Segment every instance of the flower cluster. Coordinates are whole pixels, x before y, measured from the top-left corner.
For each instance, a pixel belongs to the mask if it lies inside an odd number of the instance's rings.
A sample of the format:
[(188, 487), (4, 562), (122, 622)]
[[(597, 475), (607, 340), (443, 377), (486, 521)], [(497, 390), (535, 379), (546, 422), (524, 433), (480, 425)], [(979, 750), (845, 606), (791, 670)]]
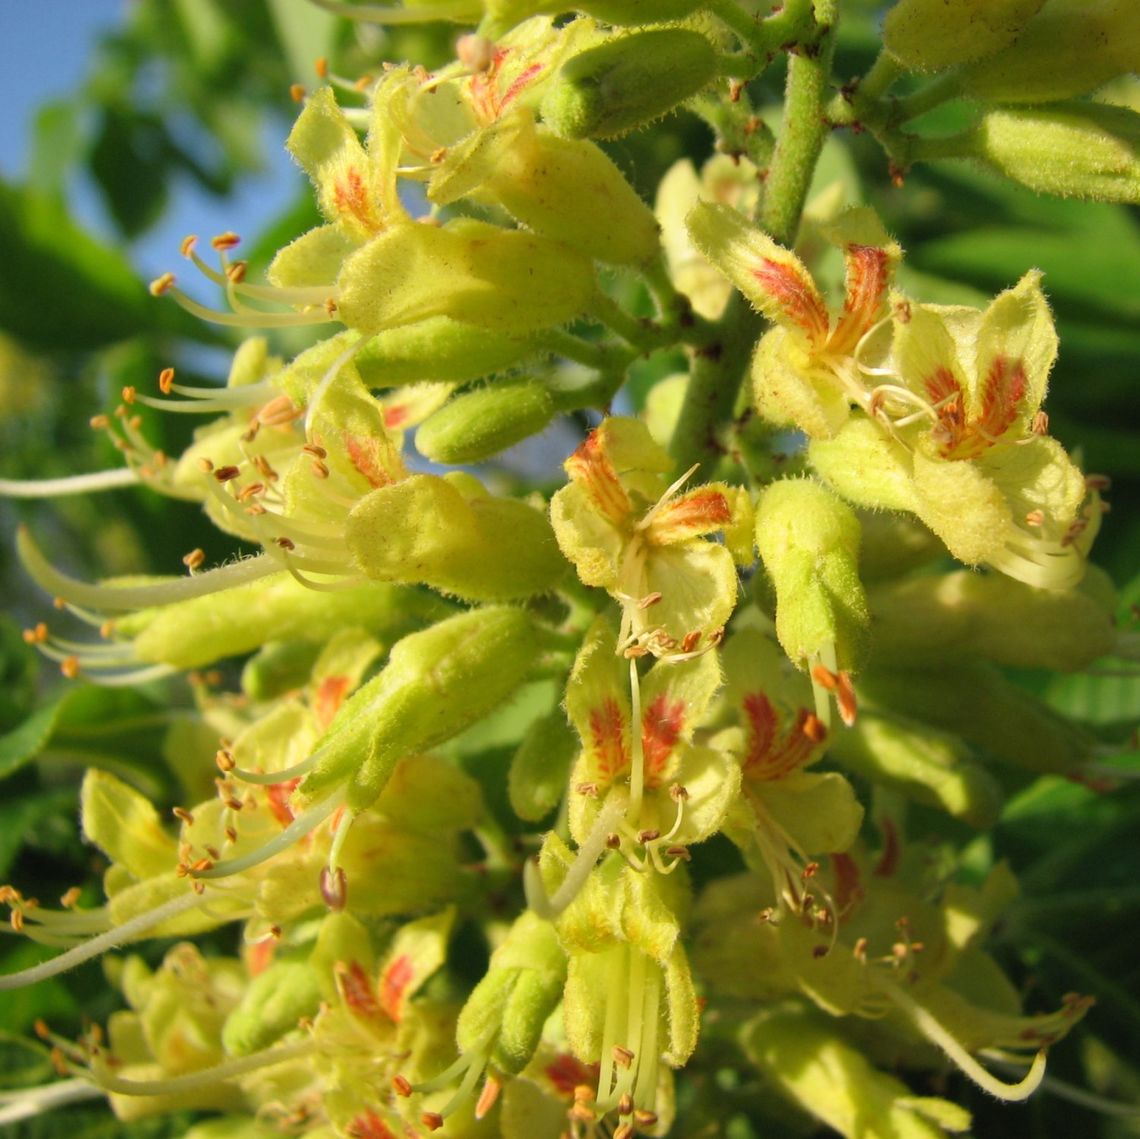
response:
[[(38, 624), (26, 638), (82, 682), (130, 685), (246, 657), (238, 689), (199, 683), (171, 749), (188, 796), (168, 821), (131, 780), (93, 768), (82, 782), (82, 833), (106, 857), (103, 906), (49, 908), (5, 886), (13, 929), (61, 953), (0, 983), (27, 985), (148, 937), (183, 938), (152, 968), (131, 951), (108, 966), (127, 1007), (75, 1043), (44, 1028), (62, 1072), (106, 1094), (120, 1119), (181, 1110), (201, 1113), (187, 1137), (394, 1139), (428, 1134), (547, 1139), (705, 1133), (714, 1108), (677, 1088), (675, 1072), (739, 1066), (789, 1105), (845, 1135), (935, 1136), (969, 1127), (969, 1112), (932, 1092), (928, 1076), (951, 1066), (994, 1096), (1022, 1100), (1042, 1082), (1046, 1050), (1084, 1015), (1083, 997), (1031, 1015), (983, 943), (1018, 889), (1000, 860), (965, 885), (948, 839), (938, 860), (906, 833), (909, 802), (976, 829), (993, 823), (1013, 770), (1081, 775), (1095, 744), (1001, 668), (1080, 669), (1121, 647), (1107, 582), (1086, 567), (1102, 490), (1050, 435), (1042, 405), (1058, 342), (1035, 270), (981, 309), (925, 303), (894, 287), (903, 252), (871, 209), (816, 204), (814, 248), (758, 224), (788, 174), (777, 151), (766, 190), (757, 176), (765, 128), (728, 129), (742, 90), (779, 46), (794, 48), (791, 73), (829, 57), (828, 4), (791, 4), (762, 20), (735, 2), (604, 0), (563, 5), (460, 1), (344, 12), (396, 23), (436, 17), (474, 24), (442, 68), (389, 64), (374, 78), (306, 94), (287, 148), (313, 183), (323, 222), (278, 251), (263, 283), (251, 283), (231, 233), (215, 239), (216, 269), (187, 240), (182, 252), (225, 295), (225, 309), (207, 310), (164, 274), (151, 289), (207, 319), (260, 331), (311, 326), (329, 335), (285, 360), (258, 335), (239, 347), (225, 388), (187, 388), (164, 370), (156, 397), (128, 388), (118, 413), (102, 418), (135, 482), (200, 504), (218, 527), (262, 552), (209, 570), (192, 550), (186, 576), (89, 584), (60, 573), (24, 531), (18, 549), (29, 574), (102, 639), (76, 642)], [(723, 129), (728, 158), (673, 169), (654, 213), (599, 142), (649, 124), (686, 101)], [(130, 405), (216, 415), (176, 459), (149, 446)], [(506, 451), (562, 416), (578, 436), (543, 435), (563, 466), (529, 482)], [(752, 384), (732, 408), (732, 340), (746, 324), (731, 284), (769, 323), (736, 363)], [(622, 387), (653, 357), (689, 363), (639, 403)], [(837, 312), (811, 267), (841, 255), (847, 281)], [(710, 376), (730, 391), (725, 414), (694, 439)], [(191, 940), (229, 926), (238, 932), (228, 956)], [(913, 3), (901, 2), (888, 34), (909, 45)], [(1007, 1082), (987, 1064), (1026, 1069)]]

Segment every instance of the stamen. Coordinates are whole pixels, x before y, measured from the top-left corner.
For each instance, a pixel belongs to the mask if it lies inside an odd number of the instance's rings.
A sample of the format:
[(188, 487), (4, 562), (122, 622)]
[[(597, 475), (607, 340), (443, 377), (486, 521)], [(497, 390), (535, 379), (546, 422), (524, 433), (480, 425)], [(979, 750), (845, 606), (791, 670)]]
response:
[(0, 991), (7, 991), (33, 984), (58, 975), (82, 963), (131, 940), (137, 935), (187, 911), (205, 905), (204, 897), (192, 892), (174, 898), (128, 920), (122, 924), (105, 931), (58, 956), (40, 964), (11, 974), (0, 975)]
[(524, 864), (523, 875), (524, 891), (528, 907), (545, 920), (554, 920), (571, 904), (582, 888), (600, 856), (606, 848), (608, 838), (625, 812), (624, 796), (611, 793), (601, 807), (590, 834), (580, 846), (564, 880), (552, 896), (547, 896), (537, 865), (533, 860)]
[(46, 479), (18, 480), (0, 479), (0, 497), (19, 498), (44, 498), (98, 492), (105, 490), (137, 485), (142, 481), (136, 471), (130, 467), (125, 467), (78, 475)]
[(879, 975), (875, 982), (896, 1006), (908, 1015), (922, 1034), (941, 1049), (959, 1069), (985, 1091), (999, 1099), (1008, 1102), (1019, 1102), (1029, 1098), (1040, 1085), (1045, 1075), (1046, 1053), (1044, 1049), (1038, 1051), (1028, 1072), (1023, 1079), (1013, 1084), (1007, 1084), (991, 1074), (969, 1054), (959, 1041), (927, 1010), (920, 1005), (899, 985)]
[(329, 799), (312, 807), (297, 817), (274, 838), (245, 855), (211, 864), (200, 869), (192, 867), (190, 872), (193, 877), (200, 879), (213, 879), (240, 873), (264, 862), (273, 857), (316, 829), (341, 805), (345, 796), (345, 791), (341, 790), (332, 795)]
[(45, 591), (70, 603), (101, 610), (125, 611), (169, 604), (251, 582), (280, 570), (273, 558), (263, 555), (248, 558), (219, 567), (193, 577), (179, 577), (165, 582), (138, 586), (94, 585), (77, 580), (56, 570), (46, 559), (35, 544), (26, 526), (21, 526), (17, 532), (17, 553), (22, 564), (34, 581)]

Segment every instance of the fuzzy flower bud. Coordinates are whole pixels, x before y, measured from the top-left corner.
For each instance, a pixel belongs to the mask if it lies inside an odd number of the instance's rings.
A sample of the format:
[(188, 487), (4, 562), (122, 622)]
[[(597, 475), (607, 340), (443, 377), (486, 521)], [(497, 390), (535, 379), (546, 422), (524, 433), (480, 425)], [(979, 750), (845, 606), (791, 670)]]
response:
[(1042, 7), (1043, 0), (961, 0), (948, 4), (941, 0), (900, 0), (887, 14), (883, 28), (884, 42), (889, 53), (909, 70), (917, 72), (937, 71), (990, 56), (1015, 40), (1024, 26)]
[(345, 702), (320, 746), (316, 765), (298, 789), (308, 799), (322, 798), (348, 782), (348, 804), (352, 810), (362, 810), (377, 799), (399, 760), (447, 740), (486, 715), (512, 693), (524, 679), (538, 651), (535, 629), (526, 614), (516, 608), (494, 607), (464, 613), (406, 637), (393, 647), (386, 667)]
[(840, 668), (852, 668), (862, 655), (869, 619), (863, 588), (858, 575), (859, 524), (854, 512), (833, 494), (815, 482), (804, 480), (784, 480), (768, 487), (757, 510), (757, 543), (763, 563), (774, 585), (777, 597), (776, 630), (785, 652), (800, 667), (817, 660), (833, 646)]
[(555, 413), (555, 405), (548, 389), (539, 380), (523, 380), (479, 388), (455, 397), (428, 418), (417, 431), (415, 441), (417, 449), (428, 458), (438, 463), (461, 464), (480, 462), (541, 431), (549, 424)]
[(550, 85), (542, 104), (543, 120), (557, 133), (570, 138), (614, 138), (643, 126), (670, 111), (714, 79), (717, 72), (717, 54), (708, 40), (695, 31), (676, 27), (651, 29), (620, 36), (601, 46), (588, 49), (567, 61)]

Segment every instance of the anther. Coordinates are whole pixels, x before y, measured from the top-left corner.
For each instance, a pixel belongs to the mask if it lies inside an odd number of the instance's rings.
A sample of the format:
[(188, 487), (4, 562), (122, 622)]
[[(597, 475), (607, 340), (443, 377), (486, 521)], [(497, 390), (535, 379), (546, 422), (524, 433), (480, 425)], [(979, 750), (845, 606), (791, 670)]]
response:
[(812, 744), (820, 744), (826, 739), (827, 733), (826, 725), (813, 713), (809, 713), (803, 722), (802, 729), (804, 735)]
[(631, 1094), (626, 1092), (619, 1099), (616, 1109), (619, 1115), (628, 1115), (632, 1114), (633, 1108), (633, 1099)]
[(230, 464), (216, 469), (213, 473), (216, 480), (221, 483), (225, 483), (237, 478), (240, 474), (240, 470), (237, 466)]
[(574, 789), (576, 793), (592, 798), (597, 798), (599, 794), (599, 785), (595, 782), (583, 782), (576, 785)]
[(192, 813), (188, 810), (180, 806), (176, 806), (172, 808), (172, 814), (182, 822), (188, 825), (193, 825), (194, 819)]
[(110, 420), (108, 416), (104, 414), (99, 414), (94, 416), (89, 420), (89, 424), (92, 429), (99, 430), (106, 430), (110, 425)]
[(200, 548), (196, 548), (182, 557), (182, 563), (192, 572), (198, 569), (204, 564), (206, 556), (204, 551)]
[(427, 1130), (432, 1131), (440, 1129), (444, 1124), (444, 1117), (440, 1114), (436, 1112), (423, 1112), (420, 1118), (421, 1123)]
[(674, 845), (666, 848), (665, 853), (669, 856), (686, 862), (691, 861), (691, 853), (687, 847), (683, 845)]
[(71, 886), (60, 898), (60, 906), (65, 909), (70, 909), (76, 905), (81, 895), (81, 889), (77, 886)]
[(203, 457), (197, 460), (198, 469), (204, 473), (211, 473), (214, 469), (214, 463), (208, 458)]
[(327, 450), (318, 444), (309, 442), (303, 445), (301, 450), (306, 453), (313, 456), (318, 459), (323, 459), (327, 457)]
[(579, 1084), (574, 1087), (572, 1094), (573, 1101), (576, 1103), (591, 1103), (594, 1098), (594, 1091), (589, 1084)]
[(60, 670), (62, 674), (66, 679), (73, 680), (77, 678), (80, 672), (80, 663), (78, 657), (72, 655), (64, 659), (60, 664)]
[(343, 868), (338, 867), (334, 869), (327, 866), (321, 869), (319, 884), (320, 893), (328, 908), (334, 912), (342, 912), (347, 902), (347, 879)]
[(635, 1109), (633, 1112), (633, 1120), (637, 1127), (645, 1129), (654, 1126), (658, 1121), (658, 1116), (656, 1112), (646, 1109)]
[(1099, 474), (1089, 474), (1085, 476), (1085, 485), (1088, 490), (1100, 492), (1108, 491), (1111, 487), (1111, 479), (1107, 476)]
[(237, 502), (246, 503), (251, 499), (263, 494), (266, 488), (264, 484), (259, 482), (255, 482), (248, 485), (236, 494)]
[(501, 1082), (493, 1076), (488, 1075), (475, 1105), (474, 1116), (477, 1120), (483, 1119), (490, 1112), (498, 1098), (502, 1088)]
[(180, 245), (180, 252), (183, 257), (189, 259), (195, 251), (198, 241), (197, 235), (191, 235), (185, 236)]
[(318, 77), (324, 79), (328, 77), (329, 71), (329, 67), (327, 59), (323, 56), (317, 58), (314, 62), (314, 70)]
[(1049, 430), (1049, 418), (1047, 413), (1040, 409), (1032, 418), (1029, 429), (1032, 434), (1040, 436), (1047, 435)]
[(286, 551), (291, 551), (295, 550), (295, 543), (289, 538), (285, 536), (282, 536), (274, 539), (275, 544)]
[(121, 390), (121, 398), (126, 405), (134, 404), (137, 393), (137, 389), (132, 385), (125, 385)]
[(614, 1062), (623, 1068), (630, 1069), (635, 1058), (635, 1053), (629, 1049), (619, 1045), (615, 1045), (612, 1050), (612, 1054)]
[(1035, 509), (1027, 513), (1024, 520), (1026, 525), (1033, 527), (1041, 527), (1045, 521), (1045, 515), (1043, 510), (1039, 509)]
[(393, 1089), (398, 1095), (404, 1098), (410, 1097), (414, 1091), (411, 1082), (402, 1075), (398, 1074), (393, 1076), (391, 1081)]
[(328, 466), (322, 461), (316, 458), (311, 465), (312, 473), (317, 477), (323, 480), (328, 478), (330, 472)]
[(693, 652), (700, 640), (702, 635), (699, 630), (693, 630), (686, 634), (683, 639), (680, 646), (682, 654), (687, 654)]
[(669, 789), (669, 795), (673, 802), (680, 803), (688, 800), (690, 796), (687, 788), (678, 783), (673, 783)]
[(621, 836), (616, 832), (612, 832), (606, 836), (605, 844), (607, 849), (614, 850), (620, 849), (621, 843)]
[(637, 608), (643, 611), (648, 609), (662, 600), (663, 595), (660, 591), (656, 591), (649, 594), (642, 598), (637, 604)]
[(301, 84), (295, 83), (290, 86), (289, 91), (291, 99), (297, 103), (303, 102), (306, 96), (306, 88)]
[(586, 1102), (579, 1102), (572, 1105), (566, 1114), (571, 1121), (577, 1122), (592, 1123), (597, 1120), (597, 1114)]
[(613, 1132), (613, 1139), (632, 1139), (635, 1133), (635, 1129), (632, 1123), (627, 1121), (619, 1125)]
[(174, 274), (170, 272), (165, 272), (150, 282), (148, 288), (149, 294), (155, 297), (160, 297), (164, 295), (174, 287), (176, 283), (176, 279)]
[(240, 236), (231, 231), (226, 231), (212, 238), (210, 244), (216, 251), (221, 252), (227, 251), (236, 247), (241, 241)]
[(232, 284), (239, 284), (244, 281), (247, 273), (248, 265), (246, 261), (237, 261), (226, 267), (225, 274), (228, 281)]
[(818, 945), (813, 947), (812, 952), (813, 959), (821, 959), (827, 956), (829, 952), (829, 947), (826, 945)]
[(657, 829), (650, 828), (638, 832), (637, 838), (640, 844), (644, 845), (657, 839), (660, 837), (660, 831)]

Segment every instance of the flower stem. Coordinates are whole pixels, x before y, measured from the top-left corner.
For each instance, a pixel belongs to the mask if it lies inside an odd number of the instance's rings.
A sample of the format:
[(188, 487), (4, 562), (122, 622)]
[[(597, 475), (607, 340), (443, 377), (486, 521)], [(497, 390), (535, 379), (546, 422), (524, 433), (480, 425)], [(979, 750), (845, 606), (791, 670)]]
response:
[(820, 35), (813, 46), (789, 58), (784, 115), (767, 181), (765, 197), (759, 220), (763, 229), (777, 242), (790, 246), (794, 241), (811, 179), (829, 127), (824, 112), (834, 48), (833, 24), (837, 15), (835, 0), (828, 0), (815, 6)]

